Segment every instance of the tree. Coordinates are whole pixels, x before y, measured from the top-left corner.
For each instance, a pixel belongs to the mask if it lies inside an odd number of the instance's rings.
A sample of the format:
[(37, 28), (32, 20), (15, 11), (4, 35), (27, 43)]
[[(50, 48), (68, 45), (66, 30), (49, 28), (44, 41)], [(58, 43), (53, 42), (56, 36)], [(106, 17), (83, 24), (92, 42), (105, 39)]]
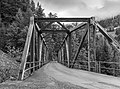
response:
[(55, 12), (54, 15), (51, 11), (48, 15), (49, 18), (57, 18), (57, 14)]
[(18, 1), (14, 0), (16, 1), (12, 0), (4, 0), (4, 1), (2, 0), (1, 16), (1, 20), (2, 24), (1, 23), (0, 31), (2, 34), (0, 36), (1, 36), (0, 39), (1, 37), (0, 41), (3, 42), (0, 47), (3, 51), (7, 52), (11, 52), (11, 50), (15, 51), (19, 49), (19, 50), (23, 50), (24, 45), (25, 41), (28, 28), (29, 23), (29, 19), (32, 15), (31, 11), (30, 10), (29, 4), (29, 0), (21, 0), (23, 1), (19, 0), (21, 1), (17, 0)]
[(21, 8), (21, 10), (25, 12), (29, 4), (28, 5), (29, 1), (30, 0), (2, 0), (1, 3), (1, 9), (0, 7), (1, 11), (1, 15), (2, 21), (6, 26), (7, 24), (7, 26), (15, 20), (14, 17), (18, 11), (19, 8)]
[(118, 27), (120, 24), (120, 15), (116, 15), (118, 16), (115, 16), (111, 18), (107, 18), (103, 20), (97, 21), (105, 28), (107, 28), (111, 26), (116, 27)]
[[(40, 6), (38, 1), (37, 6), (37, 8), (35, 10), (35, 17), (38, 18), (45, 18), (45, 15), (44, 10), (41, 5)], [(41, 27), (42, 27), (47, 23), (43, 22), (38, 22), (37, 24)]]
[(41, 6), (41, 4), (40, 6), (38, 1), (37, 6), (35, 13), (36, 17), (40, 18), (44, 18), (45, 16), (44, 10)]
[(33, 0), (31, 0), (30, 6), (33, 13), (34, 11), (35, 13), (35, 4)]

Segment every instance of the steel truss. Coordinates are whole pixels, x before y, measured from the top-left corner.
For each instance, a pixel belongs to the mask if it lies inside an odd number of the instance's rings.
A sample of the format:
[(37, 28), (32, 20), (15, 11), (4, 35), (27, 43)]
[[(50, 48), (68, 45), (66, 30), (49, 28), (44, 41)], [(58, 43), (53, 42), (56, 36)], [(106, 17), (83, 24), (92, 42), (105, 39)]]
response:
[[(67, 58), (67, 66), (70, 67), (74, 67), (74, 65), (77, 59), (86, 37), (88, 37), (88, 68), (89, 72), (91, 70), (90, 65), (90, 60), (91, 62), (90, 55), (91, 55), (90, 50), (91, 32), (93, 32), (93, 36), (94, 56), (94, 60), (96, 60), (96, 30), (98, 29), (108, 40), (119, 52), (120, 50), (120, 45), (114, 39), (110, 37), (102, 26), (101, 26), (96, 22), (94, 17), (88, 18), (37, 18), (31, 17), (30, 19), (30, 23), (27, 36), (25, 45), (23, 53), (22, 58), (19, 75), (19, 80), (23, 80), (24, 79), (32, 74), (43, 65), (49, 62), (48, 58), (49, 58), (48, 52), (49, 52), (45, 39), (45, 38), (43, 35), (43, 33), (55, 33), (53, 32), (60, 33), (66, 33), (66, 35), (63, 40), (61, 45), (59, 51), (58, 61), (64, 64), (65, 64), (65, 57), (68, 57)], [(77, 51), (73, 59), (71, 59), (72, 51), (71, 41), (71, 37), (72, 33), (76, 31), (77, 30), (81, 30), (82, 26), (83, 27), (85, 28), (85, 32), (82, 38)], [(77, 26), (76, 27), (71, 29), (67, 29), (61, 22), (83, 22)], [(56, 22), (62, 27), (66, 30), (47, 30), (45, 29), (53, 23)], [(40, 22), (49, 22), (46, 26), (42, 27), (41, 27), (37, 24)], [(42, 58), (43, 55), (43, 60)], [(72, 65), (71, 63), (72, 61)], [(65, 55), (66, 53), (66, 56)]]

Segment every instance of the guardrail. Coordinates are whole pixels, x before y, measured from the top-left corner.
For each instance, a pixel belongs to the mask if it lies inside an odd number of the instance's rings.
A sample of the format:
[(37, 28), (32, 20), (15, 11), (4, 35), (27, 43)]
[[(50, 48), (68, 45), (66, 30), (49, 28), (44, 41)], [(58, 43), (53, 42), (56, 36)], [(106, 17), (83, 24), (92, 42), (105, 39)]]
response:
[[(99, 73), (110, 75), (119, 77), (120, 75), (120, 63), (118, 62), (112, 62), (98, 61), (90, 61), (90, 71), (94, 72)], [(78, 61), (80, 62), (75, 62), (73, 69), (74, 67), (74, 69), (78, 69), (87, 70), (88, 72), (88, 61)], [(62, 62), (64, 63), (60, 63), (62, 64), (66, 66), (67, 66), (67, 61)], [(73, 64), (70, 60), (70, 65), (72, 65)]]
[(24, 80), (25, 79), (34, 73), (35, 72), (30, 72), (36, 70), (40, 68), (44, 65), (50, 62), (48, 61), (43, 61), (45, 62), (41, 61), (42, 62), (36, 61), (34, 65), (34, 62), (26, 62), (26, 66), (24, 72), (25, 72), (24, 76)]

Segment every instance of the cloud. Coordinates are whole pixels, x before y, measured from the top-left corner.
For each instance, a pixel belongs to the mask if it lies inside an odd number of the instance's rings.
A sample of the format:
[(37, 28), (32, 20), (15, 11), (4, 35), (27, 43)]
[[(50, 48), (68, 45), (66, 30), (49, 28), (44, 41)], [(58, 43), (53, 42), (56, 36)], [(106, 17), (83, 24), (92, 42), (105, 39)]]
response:
[[(119, 14), (120, 14), (120, 0), (40, 0), (40, 2), (45, 10), (45, 11), (48, 15), (49, 12), (57, 13), (59, 17), (83, 17), (88, 16), (86, 17), (90, 16), (88, 17), (92, 16), (96, 16), (98, 18), (104, 18), (112, 16)], [(36, 0), (34, 1), (38, 2)]]
[(82, 2), (84, 2), (88, 8), (93, 9), (99, 9), (104, 7), (104, 0), (82, 0)]
[(102, 18), (106, 18), (120, 14), (120, 1), (114, 0), (116, 1), (108, 0), (105, 2), (105, 3), (104, 7), (101, 9), (95, 12), (97, 13), (96, 14), (95, 13), (96, 17)]
[(48, 9), (52, 9), (57, 11), (71, 8), (78, 6), (79, 3), (79, 6), (84, 6), (85, 4), (80, 0), (74, 0), (76, 1), (70, 0), (41, 0), (41, 4), (44, 6)]
[(106, 0), (109, 1), (114, 2), (118, 2), (120, 0)]

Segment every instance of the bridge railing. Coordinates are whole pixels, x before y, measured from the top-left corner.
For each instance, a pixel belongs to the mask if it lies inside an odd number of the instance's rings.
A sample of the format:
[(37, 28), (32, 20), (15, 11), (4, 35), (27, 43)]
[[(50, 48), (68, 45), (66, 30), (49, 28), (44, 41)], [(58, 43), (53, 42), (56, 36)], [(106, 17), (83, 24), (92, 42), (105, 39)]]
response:
[[(98, 61), (90, 61), (90, 70), (92, 72), (100, 73), (105, 74), (116, 76), (120, 76), (120, 63), (116, 62), (112, 62)], [(88, 61), (76, 61), (74, 65), (73, 69), (78, 69), (87, 70), (88, 71), (89, 70), (88, 67)], [(63, 65), (67, 66), (67, 61), (63, 61), (65, 62), (60, 64), (65, 64)], [(72, 63), (74, 62), (70, 61), (70, 65), (74, 64)]]
[(21, 80), (22, 80), (30, 76), (31, 75), (38, 69), (45, 64), (48, 63), (47, 57), (47, 53), (46, 55), (47, 51), (48, 51), (46, 46), (45, 43), (44, 44), (42, 37), (41, 39), (41, 35), (38, 30), (38, 29), (35, 24), (34, 21), (34, 17), (31, 17), (30, 20), (30, 24), (28, 30), (27, 36), (24, 49), (22, 56), (22, 60), (20, 68), (19, 76), (18, 79)]

